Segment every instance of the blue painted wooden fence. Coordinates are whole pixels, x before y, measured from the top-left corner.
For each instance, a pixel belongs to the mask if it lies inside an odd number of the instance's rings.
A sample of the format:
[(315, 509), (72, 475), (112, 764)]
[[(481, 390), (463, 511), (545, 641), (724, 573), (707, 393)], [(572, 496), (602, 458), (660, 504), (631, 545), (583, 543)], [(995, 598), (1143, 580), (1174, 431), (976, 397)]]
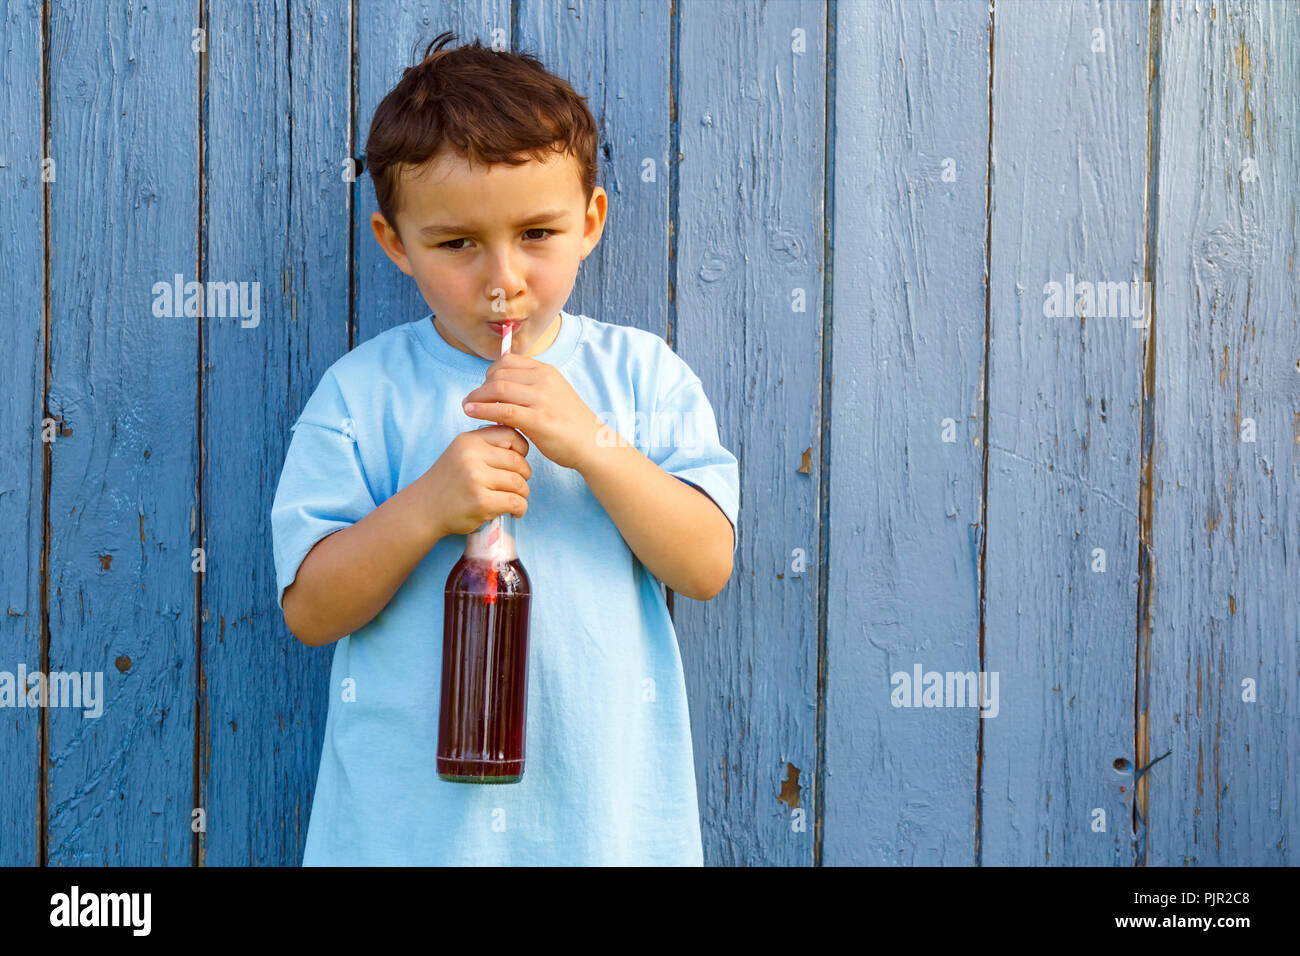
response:
[[(588, 98), (601, 129), (601, 182), (611, 197), (609, 226), (566, 308), (660, 333), (700, 375), (741, 467), (740, 545), (732, 581), (713, 602), (674, 601), (691, 702), (706, 858), (712, 864), (1295, 864), (1300, 705), (1300, 314), (1295, 202), (1300, 163), (1300, 8), (1294, 3), (577, 0), (219, 3), (0, 0), (0, 277), (9, 315), (0, 326), (0, 864), (295, 864), (301, 860), (324, 723), (330, 654), (289, 636), (276, 607), (268, 511), (292, 424), (325, 368), (350, 347), (429, 309), (370, 237), (371, 183), (346, 176), (378, 101), (437, 32), (533, 51)], [(156, 282), (258, 282), (259, 320), (155, 314)], [(20, 673), (102, 672), (102, 716), (2, 696)]]

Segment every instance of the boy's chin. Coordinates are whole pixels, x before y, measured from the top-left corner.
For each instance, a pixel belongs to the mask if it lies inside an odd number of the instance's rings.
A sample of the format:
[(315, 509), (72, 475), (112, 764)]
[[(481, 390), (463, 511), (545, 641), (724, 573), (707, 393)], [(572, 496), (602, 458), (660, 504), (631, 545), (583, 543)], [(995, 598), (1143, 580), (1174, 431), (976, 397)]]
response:
[(490, 361), (494, 361), (499, 358), (500, 338), (495, 338), (489, 333), (485, 336), (489, 341), (475, 341), (472, 333), (468, 330), (456, 330), (439, 328), (440, 320), (435, 317), (434, 324), (442, 338), (450, 344), (459, 343), (459, 347), (463, 350)]

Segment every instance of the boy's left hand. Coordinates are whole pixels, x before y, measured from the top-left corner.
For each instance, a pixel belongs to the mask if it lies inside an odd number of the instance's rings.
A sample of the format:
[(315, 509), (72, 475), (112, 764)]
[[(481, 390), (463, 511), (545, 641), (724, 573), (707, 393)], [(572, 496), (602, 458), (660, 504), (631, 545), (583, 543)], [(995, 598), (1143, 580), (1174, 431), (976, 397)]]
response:
[(488, 367), (484, 384), (468, 394), (463, 403), (476, 403), (474, 408), (463, 408), (469, 417), (503, 424), (517, 429), (546, 457), (561, 466), (580, 470), (594, 448), (600, 421), (554, 366), (512, 353), (498, 359)]

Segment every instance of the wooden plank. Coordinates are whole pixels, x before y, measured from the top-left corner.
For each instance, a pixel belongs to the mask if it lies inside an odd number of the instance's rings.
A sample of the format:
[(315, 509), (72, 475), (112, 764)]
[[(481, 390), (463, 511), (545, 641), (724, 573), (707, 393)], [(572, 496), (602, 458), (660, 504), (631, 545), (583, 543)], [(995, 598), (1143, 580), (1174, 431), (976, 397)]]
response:
[[(45, 378), (44, 283), (44, 184), (42, 180), (42, 45), (40, 4), (31, 0), (0, 0), (5, 50), (0, 65), (0, 171), (0, 235), (4, 235), (5, 253), (0, 259), (0, 286), (5, 292), (7, 320), (0, 324), (0, 404), (5, 410), (4, 428), (0, 432), (0, 528), (6, 529), (0, 540), (0, 668), (14, 683), (15, 696), (23, 692), (17, 685), (20, 665), (27, 673), (41, 671), (42, 596), (41, 592), (44, 474), (42, 430)], [(0, 866), (39, 866), (39, 755), (42, 711), (37, 708), (6, 706), (0, 713), (0, 834)]]
[(82, 709), (49, 708), (48, 861), (53, 865), (188, 865), (192, 859), (195, 669), (195, 576), (191, 569), (198, 455), (196, 411), (198, 318), (155, 315), (155, 283), (194, 282), (197, 264), (198, 60), (191, 47), (193, 4), (166, 2), (131, 8), (55, 0), (50, 5), (50, 142), (58, 176), (51, 190), (51, 360), (49, 409), (65, 426), (51, 453), (49, 582), (51, 670), (102, 673), (103, 715), (87, 720)]
[[(813, 862), (812, 780), (817, 758), (816, 723), (819, 597), (817, 567), (820, 548), (822, 392), (821, 351), (824, 220), (826, 4), (818, 0), (763, 5), (685, 0), (678, 5), (676, 76), (673, 87), (678, 141), (674, 348), (698, 375), (715, 411), (721, 440), (740, 460), (739, 546), (732, 578), (721, 594), (705, 604), (676, 598), (674, 622), (697, 643), (684, 642), (706, 862), (710, 865), (807, 865)], [(794, 548), (803, 549), (810, 570), (794, 573), (790, 562)]]
[[(382, 15), (359, 15), (356, 30), (358, 118), (357, 134), (358, 152), (363, 152), (376, 106), (401, 78), (403, 70), (421, 61), (428, 43), (445, 30), (455, 31), (457, 38), (451, 45), (456, 46), (478, 39), (488, 47), (497, 41), (508, 49), (511, 33), (511, 0), (446, 0), (437, 7), (423, 0), (396, 0), (384, 4)], [(392, 327), (418, 319), (431, 311), (412, 278), (404, 274), (387, 256), (374, 238), (370, 217), (377, 209), (373, 183), (368, 175), (357, 181), (354, 258), (356, 271), (353, 344), (359, 344)]]
[[(350, 136), (350, 14), (348, 1), (264, 3), (213, 6), (207, 92), (207, 173), (206, 278), (259, 284), (257, 316), (209, 317), (204, 326), (203, 432), (204, 436), (203, 507), (207, 566), (203, 581), (201, 802), (209, 814), (200, 857), (208, 865), (298, 865), (302, 858), (323, 737), (332, 654), (307, 648), (289, 634), (278, 611), (268, 502), (282, 467), (292, 425), (326, 368), (348, 350), (348, 259), (351, 187), (342, 177)], [(249, 496), (263, 494), (267, 507), (245, 507)]]
[(973, 707), (934, 711), (894, 705), (892, 676), (921, 664), (924, 671), (979, 672), (979, 557), (983, 460), (983, 360), (988, 169), (989, 13), (984, 4), (892, 3), (839, 5), (836, 15), (833, 264), (834, 327), (825, 711), (825, 811), (822, 863), (838, 865), (969, 865), (973, 864), (979, 711)]
[[(1132, 776), (1116, 772), (1115, 760), (1133, 760), (1138, 485), (1144, 332), (1110, 295), (1052, 318), (1046, 285), (1055, 281), (1077, 306), (1083, 293), (1067, 291), (1072, 283), (1130, 283), (1144, 276), (1149, 12), (1145, 4), (998, 2), (994, 14), (991, 243), (984, 670), (999, 675), (999, 715), (984, 721), (979, 861), (986, 865), (1127, 865), (1133, 862), (1130, 795)], [(1092, 829), (1103, 810), (1105, 831)]]
[[(1141, 677), (1150, 688), (1144, 763), (1171, 752), (1146, 778), (1150, 842), (1143, 862), (1163, 866), (1295, 865), (1298, 857), (1289, 837), (1300, 828), (1296, 757), (1300, 624), (1295, 556), (1300, 548), (1300, 363), (1295, 189), (1300, 140), (1295, 121), (1300, 105), (1300, 9), (1293, 3), (1162, 4), (1159, 22), (1159, 196), (1154, 390), (1155, 444), (1150, 469), (1154, 492), (1151, 539), (1155, 561), (1148, 650)], [(1247, 680), (1254, 684), (1255, 700), (1246, 700)]]

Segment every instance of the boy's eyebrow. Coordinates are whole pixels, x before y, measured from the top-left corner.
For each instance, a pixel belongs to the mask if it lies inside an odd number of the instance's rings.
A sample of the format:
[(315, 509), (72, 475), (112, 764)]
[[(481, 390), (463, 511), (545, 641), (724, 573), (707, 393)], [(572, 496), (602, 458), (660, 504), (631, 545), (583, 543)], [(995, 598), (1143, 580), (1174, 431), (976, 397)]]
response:
[[(457, 234), (475, 231), (474, 227), (457, 224), (434, 223), (422, 227), (419, 232), (422, 237), (431, 237), (444, 234)], [(568, 210), (548, 210), (532, 214), (528, 217), (513, 224), (511, 228), (520, 228), (530, 225), (559, 219), (567, 215)]]

